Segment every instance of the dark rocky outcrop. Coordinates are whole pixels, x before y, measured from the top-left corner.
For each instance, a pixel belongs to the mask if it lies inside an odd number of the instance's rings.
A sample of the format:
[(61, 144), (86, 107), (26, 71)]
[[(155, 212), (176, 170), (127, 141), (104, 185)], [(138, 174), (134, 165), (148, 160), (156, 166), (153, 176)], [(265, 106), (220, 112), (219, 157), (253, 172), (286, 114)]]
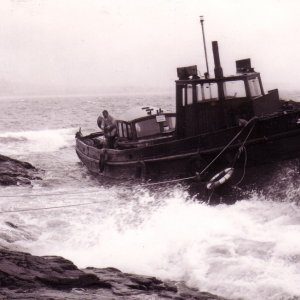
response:
[(142, 276), (124, 273), (114, 268), (106, 268), (102, 269), (94, 268), (88, 268), (80, 271), (72, 262), (61, 257), (53, 256), (46, 256), (40, 257), (31, 255), (27, 253), (8, 251), (10, 250), (0, 250), (0, 299), (7, 299), (99, 299), (103, 300), (114, 299), (174, 299), (181, 300), (189, 299), (210, 300), (225, 299), (214, 295), (189, 288), (184, 283), (171, 281), (162, 281), (154, 277), (146, 276)]
[(6, 156), (0, 154), (0, 185), (27, 185), (31, 184), (31, 180), (41, 179), (37, 174), (38, 170), (33, 166), (29, 163), (10, 158)]

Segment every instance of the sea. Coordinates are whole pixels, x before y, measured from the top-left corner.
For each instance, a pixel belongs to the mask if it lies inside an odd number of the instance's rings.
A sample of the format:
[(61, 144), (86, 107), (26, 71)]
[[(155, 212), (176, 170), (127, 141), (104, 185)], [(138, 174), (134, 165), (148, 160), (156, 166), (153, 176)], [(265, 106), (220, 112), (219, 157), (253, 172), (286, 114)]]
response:
[[(115, 118), (121, 118), (123, 112), (134, 106), (152, 105), (174, 110), (174, 97), (172, 93), (128, 94), (89, 96), (20, 96), (0, 98), (0, 153), (18, 159), (29, 162), (38, 168), (42, 180), (35, 180), (31, 186), (0, 187), (0, 247), (27, 252), (36, 255), (59, 255), (71, 260), (80, 268), (90, 267), (114, 267), (126, 272), (155, 276), (161, 279), (183, 281), (189, 286), (231, 299), (249, 299), (293, 300), (300, 299), (300, 179), (299, 166), (287, 165), (270, 184), (270, 190), (280, 188), (280, 193), (262, 194), (255, 189), (248, 196), (232, 205), (208, 205), (205, 198), (191, 196), (185, 186), (177, 184), (153, 190), (137, 185), (110, 184), (99, 178), (94, 178), (80, 162), (75, 152), (75, 133), (80, 127), (84, 134), (99, 130), (96, 122), (103, 109), (107, 109)], [(300, 93), (290, 93), (296, 100), (300, 100)]]

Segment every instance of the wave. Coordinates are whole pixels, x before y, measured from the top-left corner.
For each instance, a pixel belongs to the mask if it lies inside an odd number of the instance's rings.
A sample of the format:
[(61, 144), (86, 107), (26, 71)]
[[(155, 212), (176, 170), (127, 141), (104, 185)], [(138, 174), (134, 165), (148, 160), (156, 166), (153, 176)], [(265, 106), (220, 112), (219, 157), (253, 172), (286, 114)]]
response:
[(64, 129), (50, 129), (34, 131), (28, 131), (8, 132), (0, 133), (0, 153), (8, 155), (24, 155), (30, 153), (36, 153), (53, 152), (61, 149), (65, 147), (72, 146), (74, 142), (74, 135), (77, 129), (78, 128), (66, 128)]
[[(233, 205), (224, 205), (212, 206), (196, 201), (184, 190), (179, 187), (152, 193), (145, 189), (127, 189), (119, 186), (111, 188), (102, 186), (86, 188), (82, 190), (67, 189), (46, 191), (39, 187), (31, 191), (28, 187), (20, 193), (32, 192), (37, 194), (53, 192), (54, 196), (40, 197), (24, 197), (20, 195), (19, 199), (8, 199), (1, 203), (3, 210), (67, 205), (76, 203), (97, 202), (93, 205), (5, 215), (6, 223), (0, 226), (3, 233), (0, 237), (2, 244), (11, 247), (18, 247), (39, 255), (61, 255), (71, 260), (80, 267), (92, 266), (99, 267), (116, 267), (126, 272), (157, 276), (166, 279), (186, 281), (188, 285), (233, 299), (265, 299), (282, 300), (300, 296), (300, 248), (299, 244), (300, 220), (300, 207), (292, 203), (271, 201), (274, 199), (253, 193), (250, 200), (242, 200)], [(17, 225), (18, 229), (11, 228), (7, 222)]]
[[(25, 232), (9, 234), (15, 236), (11, 243), (15, 246), (20, 246), (35, 254), (44, 255), (61, 255), (73, 261), (80, 267), (92, 266), (99, 267), (113, 266), (123, 271), (160, 277), (164, 279), (183, 280), (191, 286), (230, 298), (239, 299), (289, 299), (300, 296), (300, 252), (299, 239), (300, 225), (299, 220), (300, 208), (293, 203), (275, 202), (254, 194), (249, 201), (244, 200), (232, 205), (209, 206), (191, 199), (187, 193), (178, 187), (172, 190), (153, 194), (146, 190), (126, 190), (119, 187), (111, 188), (99, 187), (99, 193), (87, 195), (68, 195), (42, 199), (26, 199), (22, 206), (36, 205), (53, 206), (58, 204), (79, 203), (97, 201), (97, 205), (43, 211), (7, 216), (6, 222), (11, 222), (31, 232), (30, 237), (24, 236)], [(13, 204), (10, 199), (9, 205), (19, 207), (20, 203)], [(90, 191), (95, 192), (94, 186)]]
[(8, 144), (14, 142), (23, 142), (27, 140), (27, 138), (23, 137), (15, 137), (7, 136), (9, 137), (4, 136), (0, 136), (0, 143), (6, 143)]
[(242, 201), (233, 206), (222, 205), (215, 207), (188, 200), (183, 193), (178, 191), (168, 197), (157, 199), (146, 194), (138, 197), (137, 201), (131, 201), (124, 206), (115, 206), (113, 211), (105, 216), (100, 213), (96, 215), (87, 214), (91, 218), (80, 216), (87, 222), (63, 224), (73, 232), (64, 242), (64, 250), (56, 248), (59, 253), (71, 259), (81, 266), (95, 265), (102, 266), (114, 266), (124, 271), (157, 276), (165, 279), (184, 280), (191, 286), (206, 290), (230, 298), (257, 299), (287, 299), (291, 296), (300, 296), (300, 279), (299, 266), (300, 249), (298, 241), (300, 228), (299, 221), (299, 208), (290, 205), (268, 201), (261, 201), (254, 196), (252, 201)]

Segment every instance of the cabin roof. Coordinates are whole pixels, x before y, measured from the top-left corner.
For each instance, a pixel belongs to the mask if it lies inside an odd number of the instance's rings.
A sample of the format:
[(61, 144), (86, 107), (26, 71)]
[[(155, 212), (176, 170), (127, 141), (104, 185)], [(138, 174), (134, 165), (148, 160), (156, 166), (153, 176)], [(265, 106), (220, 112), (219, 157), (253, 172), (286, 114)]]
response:
[(133, 121), (140, 118), (146, 117), (152, 115), (157, 115), (158, 110), (159, 111), (165, 113), (172, 113), (169, 111), (160, 109), (160, 108), (152, 106), (142, 106), (140, 107), (135, 107), (126, 111), (119, 119), (119, 120), (129, 122)]

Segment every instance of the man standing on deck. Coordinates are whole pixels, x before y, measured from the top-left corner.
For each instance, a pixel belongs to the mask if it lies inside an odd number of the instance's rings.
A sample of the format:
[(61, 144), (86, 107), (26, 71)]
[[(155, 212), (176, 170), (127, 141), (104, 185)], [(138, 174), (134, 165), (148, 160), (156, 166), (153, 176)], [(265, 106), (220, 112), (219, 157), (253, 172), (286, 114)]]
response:
[(109, 114), (107, 110), (104, 110), (102, 113), (104, 118), (103, 119), (103, 125), (104, 135), (107, 141), (109, 149), (110, 148), (114, 148), (114, 144), (117, 133), (116, 123), (115, 119), (111, 116)]

